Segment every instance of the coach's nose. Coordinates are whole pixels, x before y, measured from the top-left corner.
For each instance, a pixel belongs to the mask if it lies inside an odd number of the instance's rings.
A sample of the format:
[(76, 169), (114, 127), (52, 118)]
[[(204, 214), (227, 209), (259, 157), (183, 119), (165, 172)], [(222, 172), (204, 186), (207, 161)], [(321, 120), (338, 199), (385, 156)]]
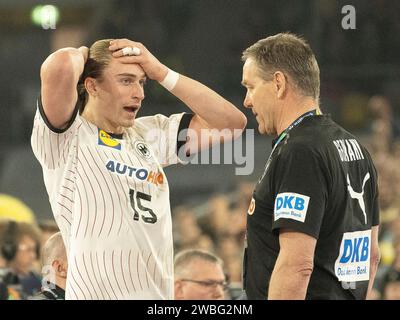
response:
[(246, 95), (243, 103), (244, 107), (248, 108), (252, 108), (252, 105), (250, 97), (248, 92), (246, 92)]

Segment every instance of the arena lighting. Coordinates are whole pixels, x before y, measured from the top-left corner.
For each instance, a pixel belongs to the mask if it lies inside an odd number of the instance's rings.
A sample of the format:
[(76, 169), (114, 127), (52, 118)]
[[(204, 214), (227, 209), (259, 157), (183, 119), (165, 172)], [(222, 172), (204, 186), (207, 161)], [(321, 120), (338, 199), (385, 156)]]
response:
[(34, 7), (33, 8), (31, 12), (31, 19), (34, 25), (40, 26), (44, 29), (55, 29), (60, 16), (59, 11), (59, 10), (56, 6), (52, 5), (38, 5)]

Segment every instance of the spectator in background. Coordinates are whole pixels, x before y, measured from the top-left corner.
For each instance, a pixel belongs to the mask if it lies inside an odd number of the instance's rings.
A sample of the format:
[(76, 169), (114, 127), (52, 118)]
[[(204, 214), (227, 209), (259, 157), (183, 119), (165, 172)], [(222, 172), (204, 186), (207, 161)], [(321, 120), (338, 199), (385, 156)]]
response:
[(6, 267), (6, 261), (2, 256), (0, 253), (0, 269), (2, 269)]
[(227, 196), (222, 194), (218, 194), (211, 198), (208, 204), (209, 207), (206, 215), (201, 218), (200, 224), (205, 233), (209, 235), (216, 244), (220, 237), (228, 234), (228, 228), (229, 230), (231, 212), (230, 211), (230, 204)]
[(177, 250), (182, 250), (191, 248), (196, 247), (200, 241), (201, 231), (198, 225), (196, 216), (194, 212), (188, 208), (183, 206), (180, 206), (174, 210), (173, 228), (174, 232), (174, 245)]
[(400, 300), (400, 271), (392, 269), (385, 275), (385, 277), (383, 282), (383, 286), (382, 299), (385, 300)]
[(220, 258), (208, 252), (194, 249), (195, 250), (186, 250), (181, 252), (176, 255), (174, 264), (175, 272), (175, 282), (174, 287), (176, 300), (223, 300), (225, 297), (225, 292), (228, 287), (226, 281), (223, 269), (223, 263)]
[(33, 266), (38, 257), (38, 254), (40, 246), (40, 232), (37, 227), (31, 224), (24, 222), (7, 221), (2, 223), (0, 226), (0, 240), (1, 254), (5, 262), (5, 269), (9, 272), (6, 272), (7, 276), (12, 275), (13, 283), (14, 285), (18, 285), (21, 291), (21, 298), (31, 295), (39, 291), (41, 286), (41, 277), (37, 273), (33, 271)]
[(8, 298), (8, 291), (7, 286), (3, 279), (0, 279), (0, 300), (7, 300)]
[(400, 168), (398, 161), (400, 153), (399, 140), (395, 140), (396, 132), (396, 124), (394, 120), (390, 103), (385, 97), (379, 96), (374, 96), (369, 101), (368, 106), (373, 116), (372, 129), (369, 148), (376, 165), (379, 176), (379, 203), (381, 211), (381, 230), (379, 240), (382, 253), (382, 258), (379, 272), (384, 273), (386, 268), (390, 266), (394, 257), (393, 242), (395, 238), (396, 221), (400, 218), (400, 201), (398, 196), (400, 193)]
[(194, 245), (193, 249), (198, 249), (210, 252), (216, 252), (214, 243), (212, 240), (209, 236), (205, 234), (201, 234), (198, 238), (197, 243)]
[(374, 120), (373, 123), (381, 123), (382, 127), (386, 129), (387, 139), (391, 144), (395, 139), (400, 138), (400, 125), (396, 121), (393, 114), (393, 109), (389, 99), (384, 96), (376, 95), (371, 97), (368, 103), (368, 107)]
[(238, 244), (238, 239), (234, 236), (224, 236), (219, 239), (218, 244), (218, 248), (217, 253), (220, 258), (224, 261), (224, 265), (226, 273), (230, 283), (235, 285), (235, 286), (239, 287), (241, 283), (242, 269), (242, 246)]
[(65, 293), (68, 263), (65, 246), (60, 232), (57, 232), (50, 237), (43, 246), (42, 255), (42, 261), (43, 267), (42, 271), (43, 279), (43, 285), (40, 293), (31, 298), (33, 300), (65, 300)]

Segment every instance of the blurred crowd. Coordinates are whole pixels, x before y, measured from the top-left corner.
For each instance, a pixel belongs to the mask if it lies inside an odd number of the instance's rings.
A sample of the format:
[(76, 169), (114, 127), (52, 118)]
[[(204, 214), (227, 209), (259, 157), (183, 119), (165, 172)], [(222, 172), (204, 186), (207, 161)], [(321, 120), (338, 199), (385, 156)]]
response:
[[(221, 264), (226, 279), (205, 285), (220, 286), (225, 289), (225, 298), (233, 299), (240, 295), (242, 283), (242, 262), (246, 228), (246, 215), (256, 181), (243, 181), (236, 186), (235, 190), (228, 193), (221, 193), (210, 196), (206, 202), (188, 205), (184, 203), (172, 209), (173, 221), (174, 248), (176, 253), (199, 249), (214, 256), (196, 252), (186, 253), (188, 263), (192, 263), (197, 256), (199, 263), (214, 262), (217, 275)], [(400, 157), (400, 126), (389, 100), (383, 96), (372, 96), (368, 102), (368, 110), (371, 119), (368, 133), (360, 138), (371, 153), (378, 172), (381, 216), (380, 237), (381, 260), (373, 290), (368, 299), (400, 300)], [(0, 195), (0, 299), (26, 299), (34, 297), (43, 289), (43, 265), (41, 259), (41, 248), (46, 247), (46, 242), (59, 230), (54, 221), (36, 221), (33, 212), (18, 199), (5, 195)], [(47, 251), (52, 250), (47, 243)], [(60, 271), (64, 270), (56, 263)], [(179, 287), (184, 293), (183, 286)], [(187, 282), (193, 280), (183, 279)]]
[(370, 299), (400, 299), (400, 191), (400, 167), (399, 163), (400, 155), (400, 124), (393, 112), (394, 112), (389, 100), (383, 96), (374, 96), (369, 101), (368, 108), (372, 117), (369, 136), (366, 144), (372, 156), (378, 172), (379, 197), (381, 214), (381, 220), (379, 236), (381, 253), (381, 262), (379, 267), (375, 284), (375, 289)]
[(11, 216), (6, 216), (3, 211), (0, 216), (0, 300), (24, 300), (32, 298), (36, 295), (41, 292), (44, 282), (42, 281), (45, 269), (41, 259), (41, 250), (52, 235), (58, 232), (58, 228), (54, 221), (42, 221), (39, 225), (35, 221), (20, 219), (15, 219)]

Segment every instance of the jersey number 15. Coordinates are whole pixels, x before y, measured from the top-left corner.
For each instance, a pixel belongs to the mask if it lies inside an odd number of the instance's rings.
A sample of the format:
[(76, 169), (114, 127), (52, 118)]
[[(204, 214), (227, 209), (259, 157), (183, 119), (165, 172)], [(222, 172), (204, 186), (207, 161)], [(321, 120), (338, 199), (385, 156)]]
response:
[[(142, 205), (141, 200), (151, 201), (151, 195), (150, 195), (130, 189), (129, 193), (131, 206), (134, 212), (134, 220), (137, 221), (139, 220), (139, 213), (137, 209), (136, 208), (135, 201), (137, 204), (137, 206), (141, 211), (146, 212), (150, 215), (147, 215), (147, 216), (143, 214), (141, 215), (142, 219), (145, 223), (148, 223), (153, 224), (157, 222), (157, 217), (151, 208), (146, 207)], [(135, 195), (136, 192), (136, 197)]]

